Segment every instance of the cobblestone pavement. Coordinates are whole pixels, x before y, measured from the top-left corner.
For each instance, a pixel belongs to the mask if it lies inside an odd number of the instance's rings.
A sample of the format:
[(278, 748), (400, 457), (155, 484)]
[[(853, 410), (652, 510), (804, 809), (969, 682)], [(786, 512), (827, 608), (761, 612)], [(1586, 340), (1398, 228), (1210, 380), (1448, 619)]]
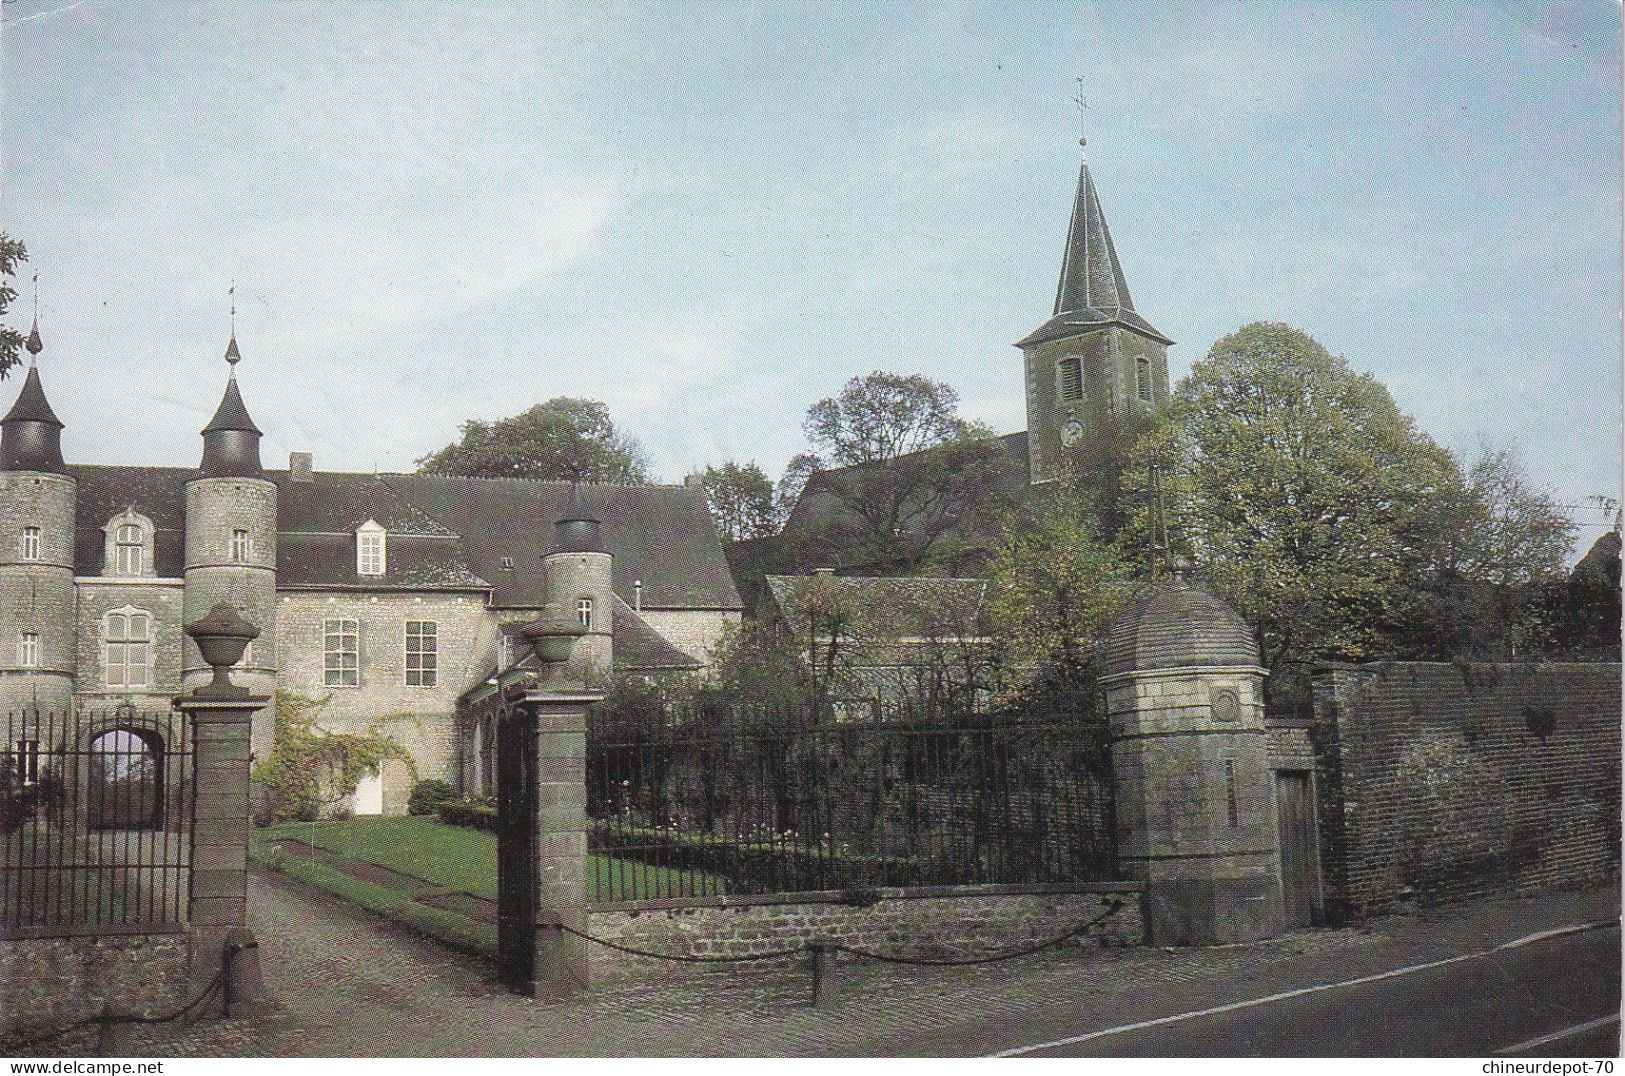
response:
[[(1217, 948), (1054, 951), (1002, 964), (946, 969), (842, 963), (837, 1006), (820, 1011), (806, 1007), (810, 976), (799, 968), (691, 972), (686, 967), (656, 981), (594, 992), (570, 1003), (542, 1005), (505, 992), (491, 981), (489, 965), (277, 876), (255, 872), (250, 879), (250, 907), (274, 1008), (259, 1018), (138, 1029), (132, 1037), (132, 1056), (364, 1056), (731, 1055), (735, 1056), (979, 1054), (1033, 1040), (1041, 1027), (1063, 1025), (1076, 1032), (1373, 972), (1485, 947), (1540, 929), (1619, 914), (1616, 890), (1488, 902), (1442, 914), (1381, 921), (1359, 929), (1298, 931), (1269, 941)], [(48, 1056), (82, 1056), (94, 1046), (90, 1031), (51, 1044)]]

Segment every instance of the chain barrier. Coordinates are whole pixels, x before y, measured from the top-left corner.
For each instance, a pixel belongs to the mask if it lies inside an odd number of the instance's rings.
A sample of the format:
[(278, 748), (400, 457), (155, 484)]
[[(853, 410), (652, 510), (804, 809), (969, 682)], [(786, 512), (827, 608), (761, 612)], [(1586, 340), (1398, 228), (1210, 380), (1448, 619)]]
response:
[(1040, 943), (1018, 949), (979, 957), (936, 959), (874, 952), (839, 943), (819, 943), (807, 942), (795, 947), (737, 956), (700, 956), (646, 951), (594, 936), (562, 924), (543, 926), (538, 929), (556, 929), (601, 946), (639, 957), (689, 963), (743, 963), (782, 958), (809, 952), (844, 952), (862, 958), (891, 964), (940, 967), (988, 964), (1032, 955), (1060, 945), (1082, 934), (1125, 906), (1120, 899), (1112, 898), (1102, 913), (1064, 933)]
[(170, 1012), (154, 1016), (147, 1016), (135, 1013), (125, 1013), (115, 1010), (110, 1002), (105, 1004), (102, 1012), (35, 1036), (31, 1038), (15, 1041), (11, 1048), (25, 1050), (33, 1048), (88, 1026), (123, 1023), (149, 1025), (172, 1022), (180, 1019), (201, 1005), (223, 986), (227, 972), (223, 968), (204, 988), (196, 997)]

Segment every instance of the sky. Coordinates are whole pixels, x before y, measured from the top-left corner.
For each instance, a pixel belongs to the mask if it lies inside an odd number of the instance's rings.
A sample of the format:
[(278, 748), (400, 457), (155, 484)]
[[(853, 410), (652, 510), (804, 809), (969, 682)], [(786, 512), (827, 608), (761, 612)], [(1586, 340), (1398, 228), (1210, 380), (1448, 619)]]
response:
[[(224, 383), (230, 287), (236, 285), (240, 384), (273, 466), (302, 449), (324, 470), (401, 470), (455, 438), (462, 420), (501, 418), (559, 394), (602, 399), (666, 482), (723, 460), (756, 461), (773, 476), (803, 447), (806, 408), (873, 369), (926, 374), (958, 389), (962, 413), (1005, 433), (1025, 427), (1020, 353), (1010, 345), (1049, 317), (1077, 171), (1080, 78), (1091, 168), (1138, 311), (1178, 344), (1169, 353), (1176, 380), (1223, 335), (1255, 320), (1287, 321), (1381, 380), (1435, 440), (1470, 456), (1481, 442), (1518, 447), (1532, 476), (1572, 503), (1620, 489), (1620, 25), (1613, 0), (1444, 3), (544, 3), (110, 3), (105, 0), (5, 0), (0, 6), (0, 228), (26, 243), (40, 280), (41, 370), (71, 461), (191, 466)], [(31, 310), (26, 279), (8, 320), (24, 330)], [(1603, 515), (1576, 509), (1587, 545)]]

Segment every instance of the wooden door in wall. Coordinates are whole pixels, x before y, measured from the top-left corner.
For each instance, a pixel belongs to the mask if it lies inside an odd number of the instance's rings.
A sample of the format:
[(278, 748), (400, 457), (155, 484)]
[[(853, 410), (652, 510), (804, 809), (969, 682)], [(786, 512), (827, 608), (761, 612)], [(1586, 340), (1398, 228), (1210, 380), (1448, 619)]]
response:
[(1317, 830), (1312, 777), (1310, 771), (1276, 771), (1276, 778), (1281, 854), (1281, 870), (1285, 904), (1286, 924), (1289, 928), (1313, 925), (1322, 922), (1322, 905)]

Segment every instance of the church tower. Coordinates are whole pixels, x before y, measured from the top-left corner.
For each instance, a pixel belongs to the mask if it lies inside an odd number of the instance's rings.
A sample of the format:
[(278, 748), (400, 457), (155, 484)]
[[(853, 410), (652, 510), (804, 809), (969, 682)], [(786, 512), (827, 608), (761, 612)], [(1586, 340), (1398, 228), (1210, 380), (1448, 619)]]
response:
[(35, 361), (43, 348), (36, 319), (24, 344), (31, 356), (26, 377), (13, 407), (0, 423), (0, 713), (30, 711), (64, 714), (71, 708), (75, 652), (74, 534), (78, 483), (67, 471), (60, 448), (61, 423), (46, 398)]
[(1115, 483), (1114, 467), (1139, 421), (1166, 404), (1168, 392), (1167, 347), (1172, 343), (1135, 311), (1086, 159), (1082, 162), (1052, 318), (1017, 344), (1024, 354), (1028, 426), (1028, 448), (1031, 482), (1056, 480), (1069, 466), (1081, 466), (1088, 478), (1100, 473)]
[[(234, 333), (224, 355), (231, 369), (224, 396), (212, 420), (202, 432), (204, 442), (202, 462), (197, 476), (187, 482), (184, 587), (184, 624), (200, 619), (218, 601), (228, 602), (258, 627), (261, 634), (252, 642), (232, 680), (257, 695), (274, 695), (276, 682), (276, 591), (277, 486), (264, 475), (259, 452), (260, 432), (246, 410), (236, 382), (235, 367), (241, 358)], [(258, 760), (267, 757), (274, 735), (274, 705), (254, 714), (250, 748)], [(193, 641), (184, 642), (182, 674), (185, 691), (208, 681), (212, 674)]]

